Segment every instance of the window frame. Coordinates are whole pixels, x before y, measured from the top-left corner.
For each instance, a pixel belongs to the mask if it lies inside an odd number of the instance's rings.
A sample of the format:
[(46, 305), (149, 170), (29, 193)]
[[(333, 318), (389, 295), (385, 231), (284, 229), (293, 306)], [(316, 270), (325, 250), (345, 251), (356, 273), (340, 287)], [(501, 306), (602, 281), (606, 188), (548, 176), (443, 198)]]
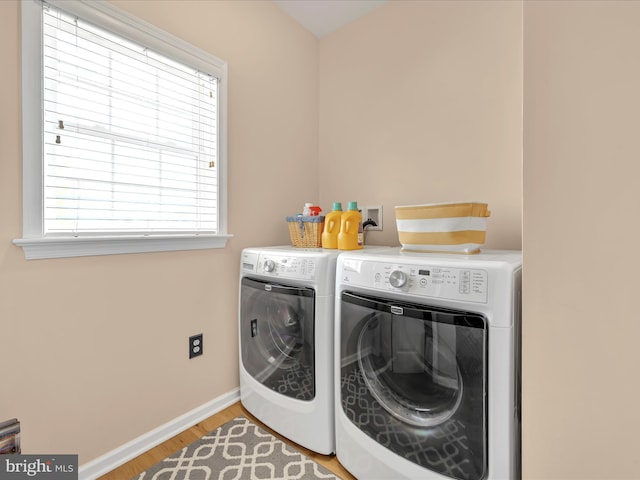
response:
[(13, 240), (14, 244), (23, 248), (26, 259), (60, 258), (82, 256), (220, 248), (224, 248), (228, 239), (232, 237), (227, 230), (227, 63), (214, 56), (152, 25), (137, 18), (102, 0), (77, 0), (73, 2), (54, 0), (46, 0), (51, 5), (115, 33), (145, 45), (169, 57), (216, 75), (220, 79), (218, 120), (220, 141), (217, 161), (218, 175), (218, 228), (215, 234), (202, 233), (198, 234), (113, 234), (82, 236), (45, 236), (44, 231), (44, 201), (43, 121), (42, 102), (43, 91), (42, 68), (42, 0), (22, 0), (21, 5), (22, 87), (23, 231), (22, 238)]

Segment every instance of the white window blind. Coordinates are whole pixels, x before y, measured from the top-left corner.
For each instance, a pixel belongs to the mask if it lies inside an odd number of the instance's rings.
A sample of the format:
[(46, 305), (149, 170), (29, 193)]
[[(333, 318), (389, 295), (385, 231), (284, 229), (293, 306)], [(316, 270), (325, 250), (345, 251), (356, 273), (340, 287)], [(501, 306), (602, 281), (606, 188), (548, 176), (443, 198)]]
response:
[(44, 5), (43, 18), (43, 235), (48, 236), (86, 236), (119, 233), (135, 234), (218, 233), (218, 136), (219, 78), (170, 59), (146, 47), (109, 32), (48, 5)]

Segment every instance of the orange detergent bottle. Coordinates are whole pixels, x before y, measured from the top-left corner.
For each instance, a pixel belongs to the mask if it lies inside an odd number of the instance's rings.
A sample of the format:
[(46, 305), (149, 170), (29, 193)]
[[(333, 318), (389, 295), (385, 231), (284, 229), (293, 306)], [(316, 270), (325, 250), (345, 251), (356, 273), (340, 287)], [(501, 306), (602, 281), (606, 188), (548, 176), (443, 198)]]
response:
[(324, 228), (321, 239), (322, 248), (333, 249), (338, 249), (338, 236), (341, 225), (342, 207), (341, 202), (334, 202), (331, 212), (325, 215)]
[(343, 250), (350, 250), (363, 249), (364, 242), (363, 239), (362, 216), (357, 207), (357, 202), (349, 202), (347, 211), (342, 214), (340, 231), (338, 235), (338, 249)]

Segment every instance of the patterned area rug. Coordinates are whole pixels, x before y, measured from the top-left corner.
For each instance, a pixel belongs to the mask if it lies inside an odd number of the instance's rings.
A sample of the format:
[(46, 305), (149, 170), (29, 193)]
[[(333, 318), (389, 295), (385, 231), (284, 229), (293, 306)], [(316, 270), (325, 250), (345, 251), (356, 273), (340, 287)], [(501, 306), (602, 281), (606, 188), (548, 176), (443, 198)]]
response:
[(302, 479), (306, 480), (325, 479), (338, 480), (340, 479), (325, 468), (273, 436), (244, 417), (239, 416), (143, 472), (133, 480), (285, 480)]

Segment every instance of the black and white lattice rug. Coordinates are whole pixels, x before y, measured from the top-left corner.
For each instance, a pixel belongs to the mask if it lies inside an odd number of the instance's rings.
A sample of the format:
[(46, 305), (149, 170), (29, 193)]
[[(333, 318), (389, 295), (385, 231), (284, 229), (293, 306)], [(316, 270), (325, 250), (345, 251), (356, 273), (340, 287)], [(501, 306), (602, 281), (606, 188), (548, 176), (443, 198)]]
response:
[(246, 418), (240, 416), (225, 424), (138, 475), (132, 480), (287, 480), (300, 479), (307, 480), (324, 479), (339, 480), (339, 478), (320, 465), (259, 427)]

